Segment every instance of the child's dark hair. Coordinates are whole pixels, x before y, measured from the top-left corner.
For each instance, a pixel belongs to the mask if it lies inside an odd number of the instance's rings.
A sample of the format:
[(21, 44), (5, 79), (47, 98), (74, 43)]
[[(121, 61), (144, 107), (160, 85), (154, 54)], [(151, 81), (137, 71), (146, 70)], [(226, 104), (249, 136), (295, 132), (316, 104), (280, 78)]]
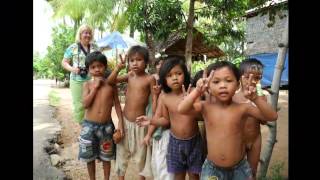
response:
[(255, 58), (250, 58), (243, 60), (240, 64), (239, 69), (240, 71), (240, 75), (242, 75), (248, 71), (251, 70), (255, 70), (261, 73), (261, 74), (263, 73), (263, 69), (264, 65), (258, 60)]
[(179, 65), (183, 71), (184, 75), (184, 83), (183, 83), (187, 91), (187, 89), (190, 83), (190, 76), (186, 66), (183, 60), (177, 57), (168, 57), (164, 62), (164, 63), (161, 68), (159, 74), (159, 82), (161, 85), (165, 93), (168, 93), (172, 91), (172, 89), (167, 85), (166, 78), (167, 75), (171, 70), (174, 66)]
[(205, 71), (201, 70), (197, 72), (194, 76), (191, 82), (191, 86), (194, 87), (196, 87), (196, 84), (199, 79), (202, 78), (203, 74), (203, 72)]
[(161, 62), (159, 61), (163, 61), (166, 60), (162, 57), (158, 57), (160, 58), (156, 58), (154, 64), (154, 66), (156, 66)]
[(96, 61), (98, 61), (105, 65), (107, 68), (107, 59), (105, 55), (104, 55), (99, 51), (95, 51), (90, 53), (86, 56), (85, 61), (85, 65), (87, 69), (88, 69), (91, 64)]
[(238, 82), (240, 78), (240, 76), (239, 69), (232, 63), (228, 61), (218, 61), (214, 63), (209, 65), (207, 68), (207, 74), (209, 75), (213, 69), (214, 70), (221, 69), (221, 68), (226, 67), (230, 69), (233, 73), (235, 76)]
[(134, 46), (133, 46), (129, 49), (128, 54), (128, 62), (130, 58), (130, 57), (136, 53), (137, 53), (143, 56), (145, 64), (148, 64), (149, 60), (149, 54), (148, 49), (142, 46), (138, 45)]

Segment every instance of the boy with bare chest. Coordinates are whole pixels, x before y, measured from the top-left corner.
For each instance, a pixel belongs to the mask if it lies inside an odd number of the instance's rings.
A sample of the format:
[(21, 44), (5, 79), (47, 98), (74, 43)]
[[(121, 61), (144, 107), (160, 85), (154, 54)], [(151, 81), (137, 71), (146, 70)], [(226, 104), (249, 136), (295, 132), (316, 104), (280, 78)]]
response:
[(144, 179), (144, 174), (141, 173), (145, 165), (146, 153), (146, 146), (140, 146), (143, 139), (147, 132), (147, 128), (143, 127), (139, 127), (135, 122), (136, 118), (142, 115), (146, 115), (146, 108), (148, 104), (148, 99), (150, 94), (153, 94), (153, 87), (155, 84), (155, 80), (153, 76), (146, 73), (145, 71), (147, 64), (149, 60), (149, 54), (147, 49), (141, 46), (134, 46), (129, 49), (128, 55), (128, 61), (130, 72), (126, 76), (117, 78), (117, 82), (127, 82), (127, 89), (125, 98), (124, 115), (124, 125), (125, 135), (123, 141), (120, 142), (117, 147), (117, 152), (116, 171), (120, 179), (124, 179), (124, 177), (128, 164), (130, 158), (134, 160), (138, 164), (139, 175), (140, 179)]
[[(277, 119), (277, 113), (261, 97), (256, 95), (256, 89), (252, 81), (252, 77), (249, 78), (249, 84), (245, 88), (245, 97), (251, 100), (256, 106), (256, 108), (250, 104), (240, 104), (232, 100), (233, 97), (238, 87), (240, 78), (238, 70), (232, 63), (225, 61), (217, 62), (207, 71), (211, 72), (208, 78), (204, 77), (198, 81), (196, 89), (193, 91), (179, 104), (178, 111), (182, 113), (186, 113), (193, 109), (202, 113), (205, 121), (208, 153), (207, 158), (202, 167), (201, 179), (206, 180), (211, 178), (214, 179), (243, 180), (252, 179), (252, 172), (247, 160), (245, 158), (245, 144), (243, 131), (246, 119), (249, 116), (267, 121), (273, 121)], [(208, 88), (210, 95), (215, 97), (215, 102), (205, 101), (196, 101), (196, 99), (204, 93)]]
[[(244, 137), (246, 146), (247, 156), (248, 161), (252, 169), (254, 179), (256, 178), (256, 174), (260, 157), (261, 147), (261, 137), (260, 124), (266, 123), (252, 117), (248, 117), (245, 123), (244, 132)], [(241, 62), (240, 67), (240, 76), (244, 76), (241, 80), (241, 87), (239, 91), (234, 95), (233, 100), (238, 103), (247, 103), (251, 104), (252, 102), (244, 96), (244, 91), (245, 87), (249, 84), (249, 77), (252, 76), (253, 84), (258, 84), (262, 78), (263, 70), (263, 64), (259, 60), (255, 59), (248, 59)], [(261, 93), (262, 97), (267, 101), (266, 96), (263, 96), (262, 89), (257, 89), (257, 93)], [(262, 87), (259, 85), (256, 87)]]
[(111, 118), (111, 110), (114, 103), (119, 122), (118, 127), (121, 135), (123, 136), (122, 115), (117, 89), (112, 85), (115, 80), (117, 72), (125, 65), (123, 64), (119, 64), (112, 73), (107, 80), (104, 77), (105, 72), (107, 65), (107, 60), (105, 56), (99, 52), (91, 52), (86, 58), (85, 64), (88, 69), (92, 79), (84, 83), (83, 88), (83, 105), (85, 109), (85, 118), (82, 124), (82, 127), (79, 139), (79, 159), (82, 161), (87, 162), (87, 166), (90, 180), (95, 180), (95, 159), (99, 159), (102, 160), (105, 179), (109, 179), (111, 165), (110, 161), (115, 159), (115, 154), (116, 148), (113, 139), (113, 135), (115, 128)]

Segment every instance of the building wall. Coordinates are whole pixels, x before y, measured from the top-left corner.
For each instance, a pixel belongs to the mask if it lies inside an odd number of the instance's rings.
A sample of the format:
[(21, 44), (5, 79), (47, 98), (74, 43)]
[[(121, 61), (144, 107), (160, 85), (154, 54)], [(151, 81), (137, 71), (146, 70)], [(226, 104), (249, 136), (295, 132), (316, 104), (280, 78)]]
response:
[(281, 20), (277, 14), (275, 17), (275, 22), (272, 27), (269, 28), (267, 25), (269, 22), (269, 14), (266, 14), (262, 16), (259, 14), (253, 17), (247, 18), (246, 25), (246, 30), (245, 34), (246, 38), (246, 46), (245, 53), (246, 55), (250, 55), (264, 53), (273, 53), (278, 51), (278, 45), (281, 41), (283, 32), (286, 27), (286, 23), (288, 16), (288, 11), (283, 9), (282, 13), (287, 15), (283, 18)]

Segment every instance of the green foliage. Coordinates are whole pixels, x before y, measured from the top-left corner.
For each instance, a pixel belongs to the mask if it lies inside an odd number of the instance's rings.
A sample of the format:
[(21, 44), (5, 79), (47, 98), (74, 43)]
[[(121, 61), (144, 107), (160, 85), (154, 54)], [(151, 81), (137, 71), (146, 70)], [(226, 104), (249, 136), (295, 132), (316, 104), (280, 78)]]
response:
[(117, 20), (114, 24), (114, 28), (121, 33), (124, 33), (125, 29), (127, 28), (129, 24), (127, 14), (123, 13), (124, 14), (120, 14), (117, 19)]
[(146, 29), (150, 30), (156, 40), (162, 40), (167, 38), (170, 33), (182, 27), (183, 17), (181, 6), (181, 1), (177, 0), (151, 0), (146, 3), (146, 1), (140, 0), (133, 0), (127, 10), (127, 15), (129, 22), (133, 24), (134, 28), (142, 32)]
[(281, 19), (285, 17), (286, 17), (286, 15), (281, 13), (281, 11), (289, 9), (288, 8), (288, 7), (286, 3), (282, 3), (272, 7), (273, 8), (262, 8), (260, 16), (262, 16), (266, 14), (269, 14), (269, 21), (267, 25), (267, 27), (272, 27), (274, 24), (276, 20), (276, 16), (277, 16)]
[(232, 60), (230, 61), (237, 66), (239, 69), (240, 63), (246, 58), (243, 56), (236, 58)]
[(72, 44), (75, 40), (73, 35), (74, 33), (73, 28), (68, 27), (63, 25), (57, 25), (59, 26), (53, 28), (52, 39), (52, 45), (47, 47), (47, 53), (45, 57), (45, 61), (49, 61), (51, 63), (46, 65), (46, 67), (49, 71), (50, 76), (59, 80), (63, 80), (64, 78), (68, 78), (68, 71), (64, 70), (61, 64), (61, 62), (63, 58), (64, 53), (68, 46)]
[(229, 60), (242, 55), (243, 53), (243, 46), (245, 38), (244, 34), (245, 30), (244, 18), (243, 17), (248, 7), (248, 1), (244, 0), (240, 1), (233, 1), (207, 0), (205, 8), (202, 8), (201, 11), (196, 11), (198, 19), (197, 26), (202, 33), (207, 37), (206, 42), (208, 44), (214, 44), (219, 46), (225, 53), (228, 60)]
[(84, 0), (53, 0), (49, 1), (52, 7), (53, 7), (54, 13), (53, 17), (57, 18), (61, 18), (68, 17), (74, 22), (74, 34), (76, 31), (80, 25), (80, 24), (84, 22), (101, 31), (105, 30), (106, 21), (111, 21), (108, 19), (112, 14), (112, 12), (117, 0), (92, 0), (88, 1)]
[(48, 58), (44, 57), (40, 57), (38, 53), (35, 53), (33, 56), (33, 70), (36, 74), (36, 78), (48, 78), (52, 79), (54, 77), (53, 74), (52, 70), (53, 64)]
[(49, 1), (51, 5), (53, 8), (54, 13), (53, 17), (56, 18), (61, 18), (68, 17), (72, 19), (74, 23), (74, 36), (75, 34), (75, 33), (83, 19), (84, 18), (87, 7), (87, 1), (85, 0), (51, 0), (53, 1)]
[[(206, 61), (208, 62), (200, 61), (196, 61), (192, 63), (191, 70), (191, 75), (192, 77), (199, 71), (204, 69), (210, 65), (210, 64), (215, 63), (219, 59), (210, 59), (208, 60)], [(237, 66), (239, 68), (240, 63), (246, 58), (243, 56), (236, 58), (232, 60), (229, 61), (231, 62)], [(225, 59), (220, 59), (220, 60), (224, 60)]]
[(116, 5), (117, 1), (115, 0), (92, 0), (84, 2), (86, 3), (86, 8), (87, 12), (85, 16), (85, 21), (89, 23), (88, 24), (95, 28), (99, 29), (100, 31), (104, 31), (106, 28), (106, 21), (107, 23), (107, 24), (111, 24), (109, 17), (111, 17), (113, 13), (113, 10)]
[[(112, 70), (116, 67), (117, 63), (115, 59), (108, 59), (108, 71), (111, 71), (109, 72), (114, 71)], [(125, 68), (121, 70), (120, 71), (118, 74), (118, 76), (122, 76), (127, 74), (127, 69)], [(118, 61), (120, 61), (119, 58)]]
[(58, 97), (58, 92), (57, 92), (53, 90), (51, 90), (48, 95), (49, 97), (49, 105), (54, 106), (55, 106), (55, 107), (59, 105), (60, 99), (59, 95)]
[(41, 67), (40, 68), (41, 64), (40, 63), (41, 59), (40, 54), (37, 52), (33, 54), (33, 72), (38, 73), (40, 71)]
[(191, 68), (191, 77), (193, 77), (198, 71), (203, 70), (209, 65), (215, 62), (217, 60), (211, 59), (206, 62), (202, 61), (196, 61), (192, 63)]
[(279, 162), (275, 163), (272, 167), (270, 167), (271, 172), (270, 170), (270, 176), (264, 177), (259, 177), (258, 180), (283, 180), (287, 179), (285, 177), (281, 175), (284, 168), (284, 162)]
[(111, 59), (111, 61), (109, 58), (108, 63), (108, 69), (112, 70), (111, 71), (115, 68), (116, 64), (116, 60), (115, 59)]

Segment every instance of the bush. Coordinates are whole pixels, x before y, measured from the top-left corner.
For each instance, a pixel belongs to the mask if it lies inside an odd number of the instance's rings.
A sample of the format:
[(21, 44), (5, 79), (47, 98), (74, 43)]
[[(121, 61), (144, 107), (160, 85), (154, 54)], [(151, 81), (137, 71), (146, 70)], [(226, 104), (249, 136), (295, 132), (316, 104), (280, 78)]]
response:
[(50, 62), (48, 67), (46, 67), (50, 72), (50, 77), (54, 78), (60, 81), (64, 80), (70, 74), (62, 67), (61, 62), (63, 58), (64, 53), (68, 46), (70, 46), (73, 42), (74, 44), (74, 31), (72, 27), (68, 27), (64, 25), (61, 24), (56, 27), (53, 28), (52, 39), (52, 45), (47, 47), (47, 49), (48, 53), (46, 54), (45, 59)]

